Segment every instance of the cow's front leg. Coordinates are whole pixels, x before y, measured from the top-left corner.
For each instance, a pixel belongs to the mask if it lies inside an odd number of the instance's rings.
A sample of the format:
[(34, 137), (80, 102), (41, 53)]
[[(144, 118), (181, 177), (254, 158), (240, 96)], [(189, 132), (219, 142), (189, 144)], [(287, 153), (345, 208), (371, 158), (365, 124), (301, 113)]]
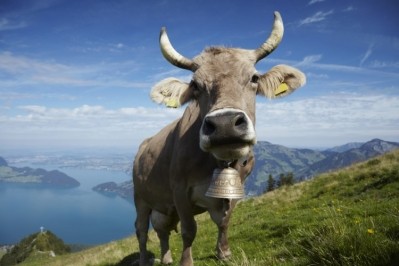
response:
[(231, 251), (229, 247), (228, 238), (228, 230), (229, 222), (231, 215), (233, 209), (237, 201), (235, 200), (224, 199), (220, 199), (220, 204), (218, 204), (219, 208), (209, 211), (212, 219), (218, 227), (218, 237), (217, 241), (216, 248), (217, 257), (221, 260), (228, 260), (232, 255)]
[(183, 245), (183, 250), (181, 258), (180, 263), (181, 266), (192, 266), (193, 264), (192, 252), (191, 247), (196, 235), (197, 227), (194, 218), (191, 220), (186, 220), (185, 222), (181, 221), (181, 226)]
[(175, 198), (176, 208), (180, 219), (181, 225), (181, 231), (183, 243), (183, 249), (181, 258), (180, 263), (181, 266), (193, 266), (193, 261), (191, 247), (196, 235), (197, 230), (197, 226), (194, 217), (192, 207), (187, 195), (175, 194)]

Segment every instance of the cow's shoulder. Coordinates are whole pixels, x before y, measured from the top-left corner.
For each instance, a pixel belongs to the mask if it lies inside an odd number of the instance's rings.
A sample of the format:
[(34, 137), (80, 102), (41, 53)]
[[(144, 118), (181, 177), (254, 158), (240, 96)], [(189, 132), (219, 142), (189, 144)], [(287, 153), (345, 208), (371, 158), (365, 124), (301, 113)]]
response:
[(143, 142), (140, 146), (134, 162), (134, 175), (138, 178), (142, 179), (146, 179), (152, 173), (158, 172), (162, 172), (167, 173), (169, 170), (164, 168), (168, 165), (168, 160), (170, 160), (170, 155), (173, 150), (173, 141), (175, 129), (178, 122), (178, 119), (164, 128), (154, 136), (143, 141)]

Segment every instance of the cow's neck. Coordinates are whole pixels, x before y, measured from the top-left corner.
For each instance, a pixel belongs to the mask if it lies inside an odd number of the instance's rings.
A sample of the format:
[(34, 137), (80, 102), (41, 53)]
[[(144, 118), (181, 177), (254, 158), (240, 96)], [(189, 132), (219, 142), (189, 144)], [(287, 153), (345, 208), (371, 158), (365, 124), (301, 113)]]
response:
[[(199, 144), (199, 135), (202, 123), (199, 107), (196, 102), (191, 102), (186, 108), (176, 127), (174, 134), (174, 152), (173, 157), (177, 165), (188, 170), (189, 168), (198, 169), (198, 165), (202, 165), (205, 169), (209, 167), (208, 171), (213, 171), (213, 169), (217, 167), (217, 161), (211, 154), (201, 150)], [(180, 164), (184, 161), (184, 165)]]

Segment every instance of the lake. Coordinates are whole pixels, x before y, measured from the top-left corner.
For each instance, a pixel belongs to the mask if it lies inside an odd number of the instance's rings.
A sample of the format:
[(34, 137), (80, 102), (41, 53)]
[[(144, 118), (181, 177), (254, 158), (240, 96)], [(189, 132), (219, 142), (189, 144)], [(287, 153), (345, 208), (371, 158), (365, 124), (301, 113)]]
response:
[(33, 168), (43, 168), (47, 170), (59, 170), (78, 180), (81, 184), (78, 188), (68, 189), (25, 188), (20, 185), (0, 184), (0, 244), (13, 244), (18, 242), (23, 238), (29, 235), (40, 231), (41, 226), (57, 235), (66, 243), (71, 244), (97, 245), (130, 236), (134, 233), (135, 209), (133, 203), (119, 197), (105, 196), (96, 192), (91, 188), (101, 183), (112, 181), (119, 183), (129, 180), (131, 177), (124, 172), (67, 168), (60, 169), (50, 165), (34, 165)]

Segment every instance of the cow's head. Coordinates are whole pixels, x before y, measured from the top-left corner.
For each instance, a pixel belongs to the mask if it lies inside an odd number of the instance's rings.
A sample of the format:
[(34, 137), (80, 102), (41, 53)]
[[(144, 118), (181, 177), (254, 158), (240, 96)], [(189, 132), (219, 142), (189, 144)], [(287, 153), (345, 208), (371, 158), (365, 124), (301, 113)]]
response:
[(192, 60), (183, 56), (176, 51), (171, 44), (164, 28), (161, 30), (160, 39), (161, 50), (165, 58), (172, 64), (180, 68), (191, 70), (193, 74), (191, 82), (186, 83), (174, 78), (168, 78), (155, 85), (151, 93), (151, 97), (155, 102), (163, 103), (169, 107), (177, 107), (193, 100), (199, 105), (202, 122), (199, 147), (204, 151), (212, 153), (218, 160), (232, 161), (246, 156), (249, 152), (251, 147), (256, 143), (255, 122), (255, 105), (256, 95), (262, 95), (270, 99), (285, 96), (291, 93), (296, 89), (305, 84), (306, 80), (305, 75), (295, 68), (284, 65), (277, 65), (264, 74), (258, 73), (254, 65), (273, 51), (281, 41), (284, 29), (280, 14), (275, 12), (274, 24), (271, 34), (259, 48), (254, 50), (249, 50), (233, 48), (215, 47), (208, 48)]

